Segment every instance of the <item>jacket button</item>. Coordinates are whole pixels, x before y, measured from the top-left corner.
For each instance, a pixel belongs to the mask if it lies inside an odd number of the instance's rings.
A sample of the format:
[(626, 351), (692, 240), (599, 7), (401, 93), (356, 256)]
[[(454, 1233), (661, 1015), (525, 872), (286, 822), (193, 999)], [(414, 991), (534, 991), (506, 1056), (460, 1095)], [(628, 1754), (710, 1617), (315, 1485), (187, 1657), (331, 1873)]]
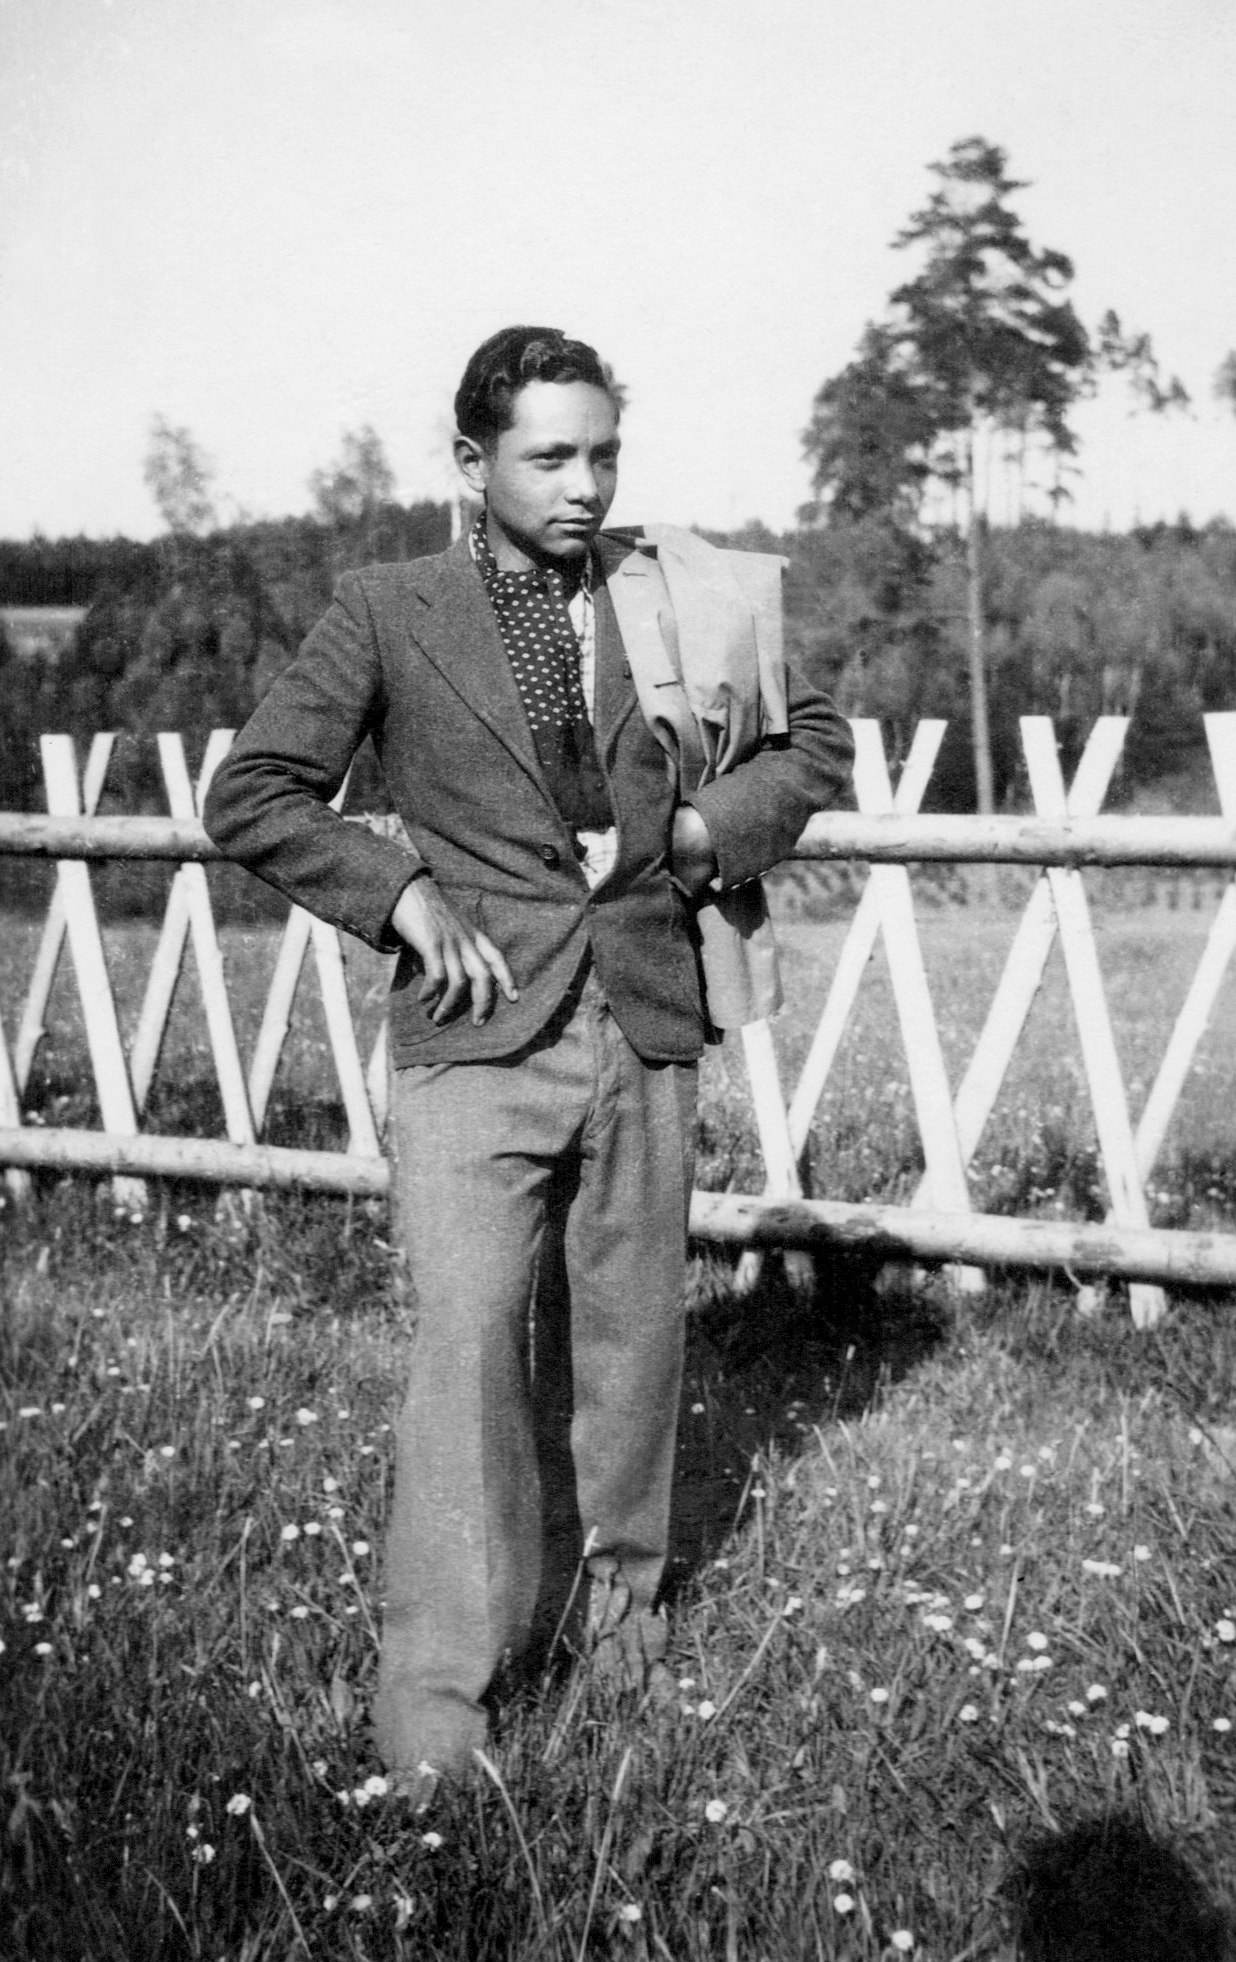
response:
[(558, 865), (560, 857), (558, 850), (552, 844), (544, 844), (539, 847), (539, 853), (546, 866), (553, 867)]

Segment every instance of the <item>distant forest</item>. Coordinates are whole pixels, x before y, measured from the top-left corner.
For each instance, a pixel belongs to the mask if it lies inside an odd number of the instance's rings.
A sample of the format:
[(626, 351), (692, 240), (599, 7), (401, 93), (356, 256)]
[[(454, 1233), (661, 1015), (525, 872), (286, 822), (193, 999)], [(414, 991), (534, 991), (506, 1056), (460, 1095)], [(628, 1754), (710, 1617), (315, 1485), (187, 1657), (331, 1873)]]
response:
[[(184, 733), (192, 761), (212, 727), (240, 725), (325, 607), (340, 572), (371, 561), (407, 559), (443, 549), (451, 532), (447, 505), (384, 503), (357, 518), (296, 517), (153, 541), (71, 539), (0, 543), (0, 606), (76, 605), (88, 608), (70, 648), (55, 661), (31, 660), (0, 638), (0, 808), (43, 808), (37, 737), (44, 730), (69, 731), (83, 749), (97, 729), (148, 737), (167, 728)], [(1130, 713), (1133, 722), (1116, 798), (1171, 802), (1186, 782), (1186, 808), (1201, 809), (1207, 777), (1201, 713), (1236, 706), (1236, 527), (1218, 521), (1199, 531), (1184, 520), (1119, 534), (1087, 534), (1041, 521), (986, 534), (983, 604), (987, 622), (997, 800), (1008, 809), (1023, 802), (1016, 718), (1030, 712), (1053, 717), (1068, 771), (1098, 713)], [(892, 755), (903, 755), (921, 716), (945, 716), (951, 727), (930, 794), (935, 808), (974, 809), (974, 778), (969, 746), (964, 539), (946, 530), (928, 534), (874, 515), (812, 525), (779, 537), (757, 524), (713, 541), (785, 553), (791, 562), (785, 597), (790, 656), (850, 714), (879, 717)], [(165, 809), (153, 740), (119, 745), (105, 809)], [(381, 804), (376, 764), (359, 761), (352, 803)]]
[[(44, 731), (68, 731), (83, 752), (95, 731), (115, 731), (138, 738), (178, 729), (193, 765), (213, 727), (239, 727), (328, 604), (334, 584), (343, 571), (376, 560), (406, 560), (441, 550), (450, 541), (450, 507), (426, 502), (404, 507), (392, 502), (333, 523), (309, 516), (244, 524), (198, 536), (178, 531), (146, 544), (122, 538), (0, 541), (0, 607), (70, 605), (88, 608), (68, 650), (52, 661), (24, 658), (0, 632), (0, 809), (44, 808), (37, 738)], [(166, 810), (154, 741), (120, 742), (110, 770), (103, 810)], [(372, 754), (353, 771), (353, 804), (383, 807), (384, 793)]]

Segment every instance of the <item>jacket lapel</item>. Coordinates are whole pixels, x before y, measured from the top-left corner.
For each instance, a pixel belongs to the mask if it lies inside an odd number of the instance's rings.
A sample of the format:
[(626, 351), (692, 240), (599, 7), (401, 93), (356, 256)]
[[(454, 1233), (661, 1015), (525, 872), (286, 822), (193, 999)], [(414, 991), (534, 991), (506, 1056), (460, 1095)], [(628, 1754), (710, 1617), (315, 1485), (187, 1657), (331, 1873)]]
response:
[[(421, 563), (416, 591), (419, 604), (409, 628), (419, 647), (465, 704), (517, 760), (551, 804), (553, 800), (538, 757), (519, 691), (482, 581), (464, 537), (438, 560)], [(596, 612), (596, 681), (593, 718), (599, 756), (607, 758), (638, 699), (623, 639), (632, 610), (628, 605), (622, 608), (623, 627), (610, 590), (611, 579), (641, 579), (641, 588), (655, 568), (623, 541), (602, 536), (598, 540), (603, 576), (593, 595)]]
[(522, 701), (481, 577), (472, 559), (465, 537), (435, 562), (425, 562), (416, 589), (420, 606), (409, 627), (418, 646), (464, 703), (516, 759), (551, 803), (552, 799), (537, 753)]
[(593, 717), (599, 756), (609, 758), (624, 723), (638, 702), (626, 642), (633, 610), (624, 601), (625, 581), (639, 580), (641, 596), (646, 585), (649, 567), (642, 554), (619, 539), (601, 535), (597, 542), (604, 578), (595, 591), (596, 625), (596, 690)]

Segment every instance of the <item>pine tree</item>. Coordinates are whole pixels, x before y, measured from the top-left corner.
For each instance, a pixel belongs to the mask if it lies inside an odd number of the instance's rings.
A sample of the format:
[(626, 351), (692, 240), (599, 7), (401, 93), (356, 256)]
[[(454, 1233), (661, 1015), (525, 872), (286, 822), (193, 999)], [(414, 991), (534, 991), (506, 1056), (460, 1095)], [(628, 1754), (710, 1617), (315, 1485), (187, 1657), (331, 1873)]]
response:
[(881, 510), (902, 524), (921, 519), (925, 491), (934, 482), (961, 496), (966, 536), (969, 691), (978, 810), (994, 809), (984, 590), (985, 501), (980, 480), (980, 456), (992, 443), (1012, 445), (1024, 470), (1027, 456), (1042, 456), (1053, 468), (1047, 495), (1054, 506), (1064, 497), (1062, 466), (1077, 448), (1068, 413), (1106, 371), (1123, 373), (1140, 406), (1154, 412), (1187, 406), (1188, 395), (1177, 378), (1163, 381), (1147, 334), (1126, 334), (1115, 312), (1106, 314), (1093, 341), (1068, 298), (1074, 268), (1065, 253), (1032, 243), (1010, 201), (1026, 186), (1008, 175), (1005, 150), (977, 136), (954, 143), (945, 160), (930, 166), (935, 188), (893, 242), (896, 249), (920, 254), (919, 271), (891, 294), (887, 321), (866, 328), (856, 359), (818, 391), (804, 442), (817, 499), (802, 515), (852, 521)]

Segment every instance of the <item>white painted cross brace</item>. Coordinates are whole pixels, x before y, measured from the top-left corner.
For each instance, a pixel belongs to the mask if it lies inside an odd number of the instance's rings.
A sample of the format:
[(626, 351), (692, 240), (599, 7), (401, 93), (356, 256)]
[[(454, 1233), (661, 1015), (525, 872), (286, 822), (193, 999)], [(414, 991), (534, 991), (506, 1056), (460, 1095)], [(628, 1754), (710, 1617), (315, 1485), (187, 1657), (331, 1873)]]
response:
[[(1143, 1181), (1149, 1179), (1198, 1045), (1204, 1033), (1236, 944), (1236, 881), (1229, 881), (1224, 891), (1197, 970), (1179, 1015), (1136, 1129), (1135, 1146), (1137, 1169)], [(1231, 823), (1236, 823), (1236, 712), (1206, 714), (1204, 721), (1222, 814)]]
[[(122, 1135), (136, 1134), (138, 1125), (87, 865), (82, 861), (58, 861), (57, 884), (62, 900), (70, 953), (76, 975), (104, 1131)], [(78, 816), (82, 812), (73, 740), (67, 735), (47, 734), (39, 738), (49, 814), (56, 816)], [(119, 1176), (112, 1183), (118, 1203), (144, 1206), (146, 1194), (143, 1181)]]
[[(765, 1193), (780, 1196), (796, 1196), (802, 1191), (798, 1165), (824, 1087), (878, 935), (881, 919), (878, 888), (869, 881), (863, 890), (831, 983), (823, 1013), (787, 1114), (783, 1104), (769, 1024), (764, 1020), (742, 1030), (746, 1063), (766, 1176)], [(908, 816), (917, 812), (946, 728), (945, 721), (919, 722), (892, 803), (897, 815)], [(750, 1249), (737, 1264), (736, 1283), (740, 1289), (754, 1285), (763, 1255)]]
[[(21, 1096), (27, 1084), (33, 1059), (45, 1032), (46, 1011), (64, 943), (66, 924), (64, 894), (57, 878), (43, 927), (27, 993), (20, 1013), (11, 1066), (0, 1029), (0, 1122), (17, 1126), (21, 1121)], [(100, 799), (115, 740), (114, 734), (98, 732), (93, 736), (84, 773), (81, 796), (84, 815), (94, 815)], [(29, 1174), (10, 1168), (5, 1175), (7, 1186), (16, 1198), (26, 1197), (30, 1186)]]
[[(220, 1089), (228, 1138), (235, 1144), (256, 1142), (204, 865), (185, 862), (174, 875), (131, 1051), (131, 1068), (135, 1100), (139, 1111), (145, 1108), (165, 1035), (189, 936), (193, 942), (211, 1052)], [(213, 775), (232, 742), (233, 730), (213, 730), (207, 744), (196, 786), (191, 784), (180, 734), (163, 732), (157, 738), (161, 766), (172, 817), (198, 818)]]
[[(970, 1165), (995, 1103), (1042, 979), (1056, 934), (1056, 917), (1047, 878), (1041, 874), (1034, 886), (1009, 951), (999, 984), (955, 1100), (955, 1117), (964, 1163)], [(1102, 717), (1092, 729), (1066, 800), (1067, 815), (1076, 819), (1097, 815), (1120, 755), (1128, 725), (1128, 718)], [(911, 1204), (917, 1208), (930, 1203), (925, 1178), (915, 1191)]]
[[(882, 930), (927, 1169), (926, 1177), (935, 1209), (953, 1212), (969, 1211), (969, 1195), (953, 1117), (952, 1102), (917, 933), (908, 869), (897, 865), (873, 865), (839, 961), (821, 1019), (786, 1119), (787, 1140), (792, 1163), (800, 1155), (878, 933)], [(878, 721), (858, 718), (851, 723), (856, 747), (854, 778), (858, 808), (866, 815), (912, 815), (918, 808), (945, 729), (943, 722), (920, 723), (894, 798)], [(968, 1290), (980, 1290), (985, 1282), (980, 1269), (957, 1269), (955, 1279)]]
[[(952, 1099), (918, 937), (908, 868), (902, 865), (871, 864), (868, 876), (876, 891), (886, 954), (926, 1165), (926, 1178), (933, 1209), (946, 1212), (970, 1211), (968, 1187), (953, 1114)], [(865, 720), (854, 723), (856, 746), (854, 777), (858, 808), (866, 815), (892, 814), (894, 801), (878, 722)], [(969, 1267), (954, 1269), (954, 1280), (967, 1291), (981, 1291), (986, 1281), (981, 1269)]]
[[(882, 924), (879, 887), (868, 881), (863, 889), (831, 982), (822, 1015), (790, 1104), (788, 1122), (791, 1147), (795, 1160), (801, 1157), (821, 1097)], [(897, 816), (914, 816), (918, 811), (947, 726), (943, 720), (924, 720), (918, 724), (891, 803)], [(877, 723), (861, 724), (856, 721), (851, 724), (856, 733), (861, 725), (878, 731)]]
[[(14, 1049), (14, 1066), (19, 1093), (25, 1090), (34, 1056), (45, 1032), (45, 1015), (64, 942), (66, 930), (65, 900), (61, 884), (57, 879), (44, 923), (27, 993), (22, 1009)], [(83, 776), (81, 799), (83, 815), (93, 816), (97, 811), (116, 739), (114, 733), (96, 733), (92, 739)]]
[[(1081, 873), (1064, 867), (1049, 867), (1046, 873), (1056, 914), (1113, 1217), (1120, 1226), (1148, 1227), (1149, 1219), (1143, 1186), (1137, 1165), (1124, 1088)], [(1060, 818), (1066, 815), (1066, 800), (1053, 727), (1048, 718), (1022, 719), (1022, 737), (1036, 810), (1044, 817)], [(1166, 1311), (1166, 1297), (1160, 1287), (1134, 1282), (1130, 1287), (1130, 1306), (1136, 1327), (1151, 1327)]]
[[(791, 1143), (772, 1034), (768, 1019), (762, 1018), (740, 1028), (746, 1070), (766, 1177), (765, 1193), (783, 1197), (803, 1195), (796, 1154)], [(736, 1263), (734, 1286), (739, 1294), (750, 1292), (762, 1271), (764, 1256), (759, 1248), (747, 1248)], [(792, 1251), (785, 1256), (789, 1270), (803, 1272), (807, 1256)]]

